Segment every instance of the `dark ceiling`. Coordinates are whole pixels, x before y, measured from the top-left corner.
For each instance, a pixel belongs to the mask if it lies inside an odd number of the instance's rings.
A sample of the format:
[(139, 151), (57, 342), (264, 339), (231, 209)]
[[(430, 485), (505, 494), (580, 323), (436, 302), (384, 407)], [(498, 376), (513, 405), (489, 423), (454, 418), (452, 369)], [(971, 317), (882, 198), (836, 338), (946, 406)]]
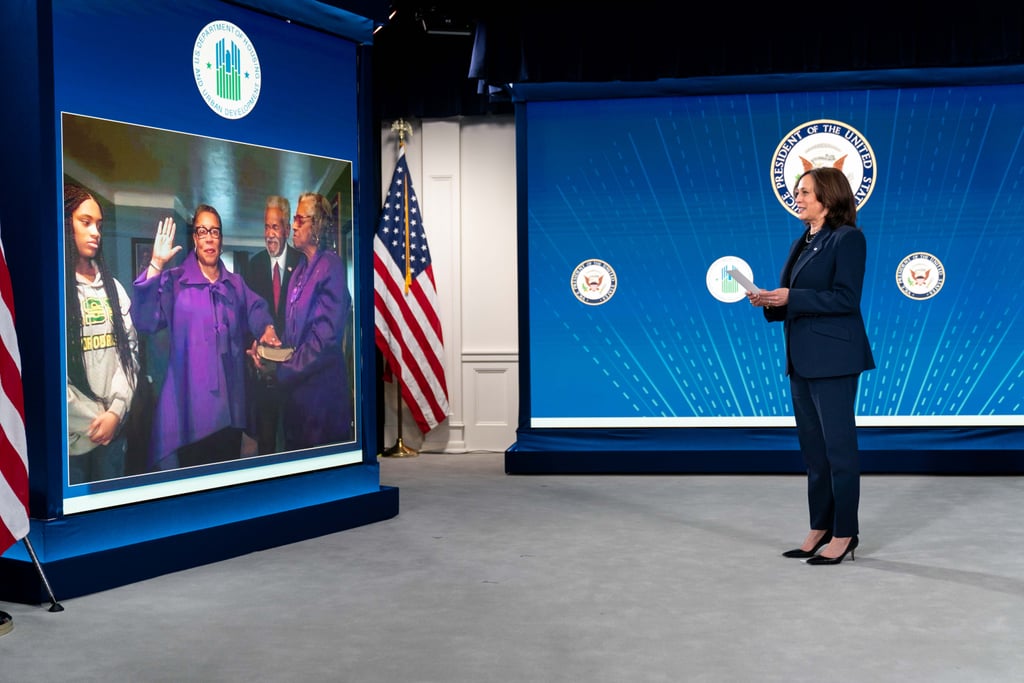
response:
[[(440, 118), (513, 112), (503, 83), (556, 83), (559, 92), (579, 83), (638, 82), (696, 77), (874, 69), (967, 66), (1024, 63), (1022, 9), (960, 22), (921, 19), (912, 25), (890, 17), (885, 23), (871, 22), (862, 13), (842, 24), (828, 19), (816, 8), (814, 22), (780, 28), (777, 13), (749, 10), (717, 23), (663, 16), (654, 9), (670, 3), (633, 2), (614, 11), (595, 3), (586, 11), (575, 10), (579, 3), (540, 4), (533, 0), (515, 4), (435, 2), (406, 0), (234, 0), (254, 8), (304, 13), (305, 21), (323, 31), (341, 33), (342, 21), (326, 16), (335, 6), (357, 16), (367, 32), (365, 17), (383, 25), (369, 50), (373, 72), (371, 87), (375, 121), (387, 123), (399, 118)], [(267, 150), (198, 139), (186, 146), (155, 142), (125, 161), (105, 164), (96, 182), (140, 194), (155, 183), (178, 188), (175, 194), (190, 206), (202, 200), (218, 206), (227, 229), (244, 231), (261, 220), (263, 181), (214, 174), (192, 177), (187, 183), (160, 175), (191, 167), (187, 159), (209, 159), (205, 169), (239, 168), (250, 174), (277, 164), (260, 158)], [(115, 130), (96, 131), (104, 122), (83, 120), (64, 124), (91, 127), (95, 133), (68, 136), (79, 143), (65, 150), (69, 169), (88, 169), (87, 159), (113, 158), (119, 149), (130, 149)], [(293, 197), (326, 171), (309, 160), (290, 164), (281, 190)], [(103, 140), (104, 148), (82, 148), (82, 144)], [(238, 187), (253, 188), (255, 196), (239, 194)], [(222, 163), (226, 155), (242, 155), (228, 164)], [(390, 22), (386, 19), (393, 8), (399, 11)]]
[[(397, 15), (375, 36), (373, 48), (374, 97), (378, 118), (457, 116), (511, 110), (511, 106), (493, 88), (509, 82), (535, 83), (637, 81), (715, 76), (870, 70), (875, 69), (988, 66), (1024, 63), (1024, 5), (988, 9), (983, 13), (973, 6), (941, 11), (934, 5), (924, 12), (901, 11), (893, 6), (868, 11), (845, 3), (742, 6), (734, 2), (723, 6), (641, 1), (625, 3), (539, 2), (531, 0), (516, 3), (397, 0), (378, 4), (378, 17), (395, 8)], [(328, 0), (344, 8), (345, 0)]]

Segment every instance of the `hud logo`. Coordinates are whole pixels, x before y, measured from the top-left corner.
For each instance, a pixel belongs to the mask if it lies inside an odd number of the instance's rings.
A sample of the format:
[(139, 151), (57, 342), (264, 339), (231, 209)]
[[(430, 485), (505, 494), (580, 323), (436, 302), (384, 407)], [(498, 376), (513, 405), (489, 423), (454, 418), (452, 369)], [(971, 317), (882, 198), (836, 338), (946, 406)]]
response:
[(193, 54), (193, 71), (198, 90), (206, 103), (216, 114), (229, 119), (239, 119), (250, 113), (255, 106), (260, 94), (261, 76), (259, 60), (254, 47), (244, 32), (234, 24), (224, 21), (215, 21), (202, 28), (195, 42)]

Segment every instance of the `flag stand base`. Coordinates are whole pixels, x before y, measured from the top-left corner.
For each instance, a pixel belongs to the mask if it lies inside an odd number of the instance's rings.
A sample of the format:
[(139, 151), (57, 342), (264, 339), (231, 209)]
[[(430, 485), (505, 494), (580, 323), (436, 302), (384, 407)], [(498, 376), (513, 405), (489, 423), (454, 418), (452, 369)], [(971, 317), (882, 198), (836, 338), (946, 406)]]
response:
[(30, 556), (49, 597), (51, 604), (48, 610), (50, 612), (60, 612), (64, 610), (63, 606), (58, 603), (55, 597), (32, 545), (27, 534), (22, 540)]
[(419, 455), (417, 450), (405, 446), (401, 437), (399, 436), (394, 446), (386, 450), (381, 454), (385, 457), (415, 457)]
[(396, 416), (397, 426), (396, 430), (397, 434), (396, 443), (390, 448), (385, 450), (382, 454), (385, 457), (414, 457), (419, 455), (418, 451), (405, 446), (402, 437), (402, 424), (403, 416), (401, 391), (396, 382)]
[(5, 635), (13, 630), (13, 619), (10, 614), (0, 611), (0, 636)]

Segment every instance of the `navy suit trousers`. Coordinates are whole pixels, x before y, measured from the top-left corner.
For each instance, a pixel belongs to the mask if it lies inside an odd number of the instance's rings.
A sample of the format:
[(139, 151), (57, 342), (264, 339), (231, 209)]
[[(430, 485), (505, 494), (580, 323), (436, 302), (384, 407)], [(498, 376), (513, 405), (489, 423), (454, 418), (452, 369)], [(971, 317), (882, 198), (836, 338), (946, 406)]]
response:
[(791, 372), (790, 379), (792, 397), (800, 447), (808, 473), (808, 498), (811, 529), (831, 530), (836, 537), (850, 537), (858, 534), (858, 518), (860, 469), (855, 421), (855, 404), (859, 374), (826, 378), (805, 378)]

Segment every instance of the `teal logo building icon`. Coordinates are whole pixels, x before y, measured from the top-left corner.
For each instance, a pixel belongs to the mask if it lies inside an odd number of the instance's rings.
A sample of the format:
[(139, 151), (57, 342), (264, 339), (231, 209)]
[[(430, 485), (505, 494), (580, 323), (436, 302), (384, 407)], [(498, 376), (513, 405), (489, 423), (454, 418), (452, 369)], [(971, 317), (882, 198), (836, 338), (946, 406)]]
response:
[(215, 21), (208, 24), (199, 32), (194, 45), (192, 64), (196, 84), (200, 94), (210, 109), (224, 118), (239, 119), (251, 112), (259, 98), (261, 82), (261, 72), (259, 60), (254, 46), (242, 29), (228, 21)]
[(218, 96), (225, 99), (236, 101), (241, 100), (240, 50), (235, 42), (222, 39), (216, 43), (216, 91)]
[(709, 292), (715, 299), (724, 303), (734, 303), (746, 300), (746, 291), (732, 275), (728, 272), (734, 269), (739, 271), (750, 280), (754, 280), (752, 269), (745, 260), (737, 256), (730, 255), (716, 259), (707, 269), (705, 277), (706, 285)]

